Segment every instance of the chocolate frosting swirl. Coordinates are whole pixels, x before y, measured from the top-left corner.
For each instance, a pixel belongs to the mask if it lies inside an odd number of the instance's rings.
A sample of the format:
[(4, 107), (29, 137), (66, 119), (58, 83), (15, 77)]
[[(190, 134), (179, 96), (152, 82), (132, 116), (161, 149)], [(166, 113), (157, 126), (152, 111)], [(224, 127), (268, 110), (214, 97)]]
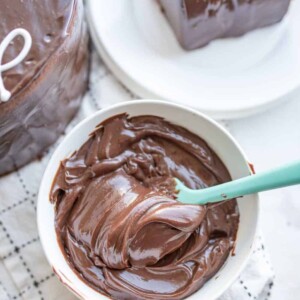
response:
[(221, 204), (202, 206), (181, 204), (177, 201), (173, 177), (177, 177), (191, 188), (204, 188), (230, 180), (230, 176), (224, 164), (202, 139), (181, 127), (173, 125), (160, 118), (152, 116), (143, 116), (130, 118), (126, 115), (120, 115), (107, 120), (96, 129), (85, 144), (69, 158), (62, 162), (55, 178), (51, 192), (51, 200), (55, 205), (55, 224), (59, 243), (68, 262), (78, 275), (89, 285), (100, 292), (115, 299), (183, 299), (197, 290), (220, 269), (234, 245), (239, 221), (239, 216), (236, 199)]

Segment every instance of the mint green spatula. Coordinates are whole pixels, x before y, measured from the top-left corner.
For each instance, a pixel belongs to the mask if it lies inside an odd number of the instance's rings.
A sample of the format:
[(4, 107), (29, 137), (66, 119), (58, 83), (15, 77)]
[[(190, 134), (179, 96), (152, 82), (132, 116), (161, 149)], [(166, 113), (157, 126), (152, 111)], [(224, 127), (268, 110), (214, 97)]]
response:
[(200, 204), (213, 203), (239, 197), (246, 195), (293, 185), (300, 184), (300, 161), (298, 161), (272, 170), (249, 176), (229, 182), (204, 189), (194, 190), (188, 188), (179, 180), (175, 177), (176, 185), (176, 190), (178, 191), (177, 200), (183, 203), (192, 204)]

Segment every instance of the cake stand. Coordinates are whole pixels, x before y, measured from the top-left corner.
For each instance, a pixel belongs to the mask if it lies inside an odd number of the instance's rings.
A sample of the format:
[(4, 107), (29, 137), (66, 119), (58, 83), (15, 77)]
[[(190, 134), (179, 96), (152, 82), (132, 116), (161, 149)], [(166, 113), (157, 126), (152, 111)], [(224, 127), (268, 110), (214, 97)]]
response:
[(203, 48), (187, 52), (180, 47), (171, 28), (155, 0), (120, 0), (116, 1), (96, 0), (87, 0), (87, 12), (92, 38), (97, 49), (105, 62), (116, 76), (130, 89), (140, 97), (147, 98), (163, 99), (180, 103), (196, 108), (216, 118), (236, 118), (250, 115), (266, 109), (277, 103), (300, 86), (300, 1), (293, 1), (287, 15), (281, 23), (251, 32), (241, 37), (216, 40)]

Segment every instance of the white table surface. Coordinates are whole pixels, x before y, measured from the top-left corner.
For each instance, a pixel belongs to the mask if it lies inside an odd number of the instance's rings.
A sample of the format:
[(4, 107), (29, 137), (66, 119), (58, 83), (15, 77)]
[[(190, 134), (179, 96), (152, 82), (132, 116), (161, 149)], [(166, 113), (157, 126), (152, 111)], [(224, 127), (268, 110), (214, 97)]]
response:
[[(300, 186), (261, 193), (261, 217), (260, 221), (266, 245), (269, 251), (276, 275), (275, 284), (272, 294), (271, 300), (293, 300), (300, 299), (300, 278), (299, 274), (300, 264)], [(254, 165), (257, 172), (294, 160), (300, 159), (300, 91), (296, 91), (293, 95), (289, 96), (290, 101), (282, 103), (273, 109), (261, 114), (247, 118), (226, 122), (226, 126), (237, 139), (248, 155), (249, 159)]]

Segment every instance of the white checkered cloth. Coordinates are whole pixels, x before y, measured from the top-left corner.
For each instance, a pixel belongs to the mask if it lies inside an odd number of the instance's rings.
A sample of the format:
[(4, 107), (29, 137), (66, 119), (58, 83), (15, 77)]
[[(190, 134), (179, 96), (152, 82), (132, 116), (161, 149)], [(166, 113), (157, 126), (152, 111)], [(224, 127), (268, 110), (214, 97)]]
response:
[[(20, 170), (0, 179), (0, 300), (25, 299), (35, 300), (76, 299), (59, 281), (53, 273), (44, 256), (42, 247), (39, 240), (36, 222), (36, 204), (38, 191), (41, 178), (55, 145), (45, 154), (42, 160), (33, 162)], [(266, 300), (270, 298), (274, 277), (274, 273), (262, 240), (259, 236), (255, 243), (254, 251), (246, 268), (238, 279), (219, 300), (233, 299)], [(89, 114), (99, 109), (118, 102), (138, 98), (116, 80), (116, 79), (106, 68), (95, 53), (93, 53), (89, 90), (85, 97), (81, 110), (69, 126), (68, 130)]]

